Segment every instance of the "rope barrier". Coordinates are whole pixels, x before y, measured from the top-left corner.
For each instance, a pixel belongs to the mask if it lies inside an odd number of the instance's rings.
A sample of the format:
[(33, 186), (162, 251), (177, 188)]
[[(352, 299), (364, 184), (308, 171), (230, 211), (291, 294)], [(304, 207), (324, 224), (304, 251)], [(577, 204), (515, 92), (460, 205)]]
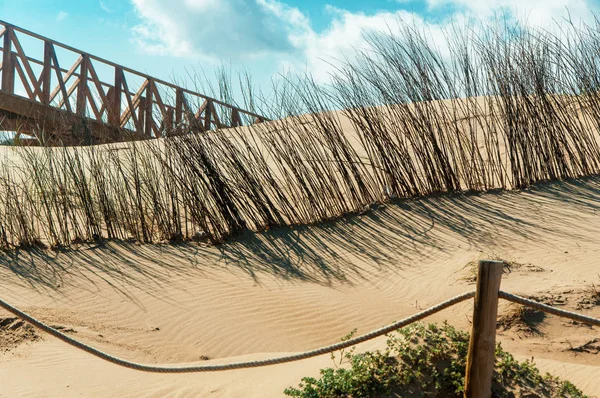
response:
[[(313, 350), (281, 357), (262, 360), (213, 365), (167, 366), (142, 364), (118, 358), (75, 339), (33, 317), (0, 299), (0, 306), (25, 321), (68, 344), (95, 356), (120, 366), (141, 371), (159, 373), (182, 373), (220, 371), (265, 366), (301, 360), (337, 351), (376, 338), (420, 320), (454, 305), (474, 297), (475, 292), (471, 291), (454, 297), (420, 312), (373, 331), (351, 339)], [(505, 300), (591, 325), (600, 326), (600, 319), (557, 308), (502, 291), (499, 291), (499, 297)]]
[(22, 319), (68, 344), (114, 364), (135, 370), (158, 373), (183, 373), (217, 371), (257, 367), (285, 363), (309, 358), (337, 351), (376, 338), (420, 320), (449, 307), (474, 297), (475, 292), (471, 291), (454, 297), (413, 315), (371, 332), (354, 338), (317, 349), (296, 354), (270, 359), (214, 365), (182, 366), (167, 366), (142, 364), (118, 358), (86, 344), (67, 335), (14, 307), (0, 299), (0, 306)]
[(500, 291), (499, 293), (499, 297), (508, 301), (523, 305), (539, 310), (559, 316), (567, 318), (591, 325), (600, 326), (600, 319), (595, 318), (588, 316), (561, 309), (537, 302), (523, 297)]

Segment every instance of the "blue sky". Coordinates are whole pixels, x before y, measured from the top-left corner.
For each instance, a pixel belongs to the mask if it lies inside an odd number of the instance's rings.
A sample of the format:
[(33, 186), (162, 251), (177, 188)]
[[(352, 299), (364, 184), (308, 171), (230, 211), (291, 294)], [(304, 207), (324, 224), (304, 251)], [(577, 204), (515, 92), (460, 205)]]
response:
[(590, 18), (590, 10), (597, 11), (598, 5), (596, 0), (344, 0), (193, 0), (0, 0), (0, 19), (14, 24), (96, 55), (167, 80), (186, 79), (187, 71), (204, 69), (209, 75), (220, 63), (231, 64), (234, 71), (244, 67), (249, 70), (259, 84), (263, 85), (283, 70), (302, 71), (307, 69), (320, 80), (325, 80), (331, 67), (322, 59), (333, 60), (348, 54), (352, 48), (367, 46), (360, 33), (365, 30), (384, 29), (401, 18), (427, 27), (435, 37), (443, 37), (443, 29), (450, 21), (472, 16), (484, 19), (501, 10), (515, 16), (526, 16), (528, 22), (535, 24), (547, 24), (564, 15), (567, 8), (574, 18)]

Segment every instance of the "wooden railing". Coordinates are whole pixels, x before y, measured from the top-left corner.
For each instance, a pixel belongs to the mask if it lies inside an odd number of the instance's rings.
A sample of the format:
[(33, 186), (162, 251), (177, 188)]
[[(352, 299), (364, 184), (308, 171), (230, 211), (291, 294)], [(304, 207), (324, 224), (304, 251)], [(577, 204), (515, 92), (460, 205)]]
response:
[[(181, 134), (191, 130), (202, 131), (253, 124), (267, 119), (257, 114), (147, 75), (57, 42), (0, 20), (1, 65), (0, 110), (5, 112), (0, 117), (1, 129), (13, 129), (19, 133), (33, 135), (32, 131), (43, 122), (46, 129), (55, 129), (51, 135), (60, 137), (59, 123), (51, 123), (53, 119), (68, 115), (73, 115), (87, 122), (94, 142), (106, 142), (118, 140), (113, 131), (127, 131), (139, 139)], [(106, 128), (93, 128), (100, 125), (112, 128), (113, 135), (106, 133)], [(24, 51), (37, 46), (39, 50), (34, 54)], [(30, 103), (22, 103), (23, 98)]]

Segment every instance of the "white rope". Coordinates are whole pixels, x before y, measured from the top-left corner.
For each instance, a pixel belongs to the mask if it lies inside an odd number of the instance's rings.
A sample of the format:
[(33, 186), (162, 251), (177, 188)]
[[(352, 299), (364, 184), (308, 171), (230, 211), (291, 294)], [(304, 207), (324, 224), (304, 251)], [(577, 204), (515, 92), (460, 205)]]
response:
[[(0, 299), (0, 306), (36, 327), (73, 346), (100, 358), (120, 366), (142, 371), (160, 373), (180, 373), (218, 371), (245, 368), (257, 367), (296, 361), (337, 351), (383, 335), (418, 321), (458, 303), (474, 297), (475, 292), (468, 292), (452, 298), (420, 312), (384, 327), (354, 338), (317, 349), (287, 356), (262, 360), (213, 365), (167, 366), (142, 364), (121, 359), (99, 350), (71, 337), (33, 317)], [(499, 291), (499, 297), (503, 299), (559, 316), (564, 317), (588, 324), (600, 326), (600, 319), (557, 308), (502, 291)]]
[(22, 319), (68, 344), (117, 365), (141, 371), (160, 373), (183, 373), (217, 371), (256, 367), (278, 364), (300, 360), (340, 350), (383, 335), (408, 325), (461, 302), (474, 297), (475, 292), (468, 292), (452, 298), (420, 312), (384, 327), (346, 341), (341, 342), (313, 350), (287, 356), (262, 360), (213, 365), (172, 366), (152, 365), (142, 364), (121, 359), (90, 346), (65, 334), (18, 309), (0, 299), (0, 306)]
[(499, 293), (499, 297), (508, 301), (523, 305), (539, 310), (559, 316), (567, 318), (591, 325), (600, 326), (600, 319), (595, 318), (588, 316), (561, 309), (544, 304), (522, 297), (501, 291)]

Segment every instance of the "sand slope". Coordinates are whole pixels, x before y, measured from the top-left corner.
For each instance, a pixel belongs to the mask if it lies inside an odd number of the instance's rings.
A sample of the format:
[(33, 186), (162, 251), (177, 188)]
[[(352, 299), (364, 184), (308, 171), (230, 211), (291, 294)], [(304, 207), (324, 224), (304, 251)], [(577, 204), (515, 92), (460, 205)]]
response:
[[(500, 257), (516, 264), (503, 281), (503, 290), (523, 294), (563, 296), (565, 308), (576, 309), (593, 284), (600, 285), (600, 177), (581, 180), (538, 185), (526, 191), (439, 197), (403, 202), (375, 208), (363, 214), (320, 225), (273, 231), (261, 235), (247, 234), (237, 241), (216, 247), (189, 245), (178, 246), (113, 243), (59, 252), (10, 253), (0, 255), (0, 293), (3, 298), (84, 341), (123, 358), (149, 363), (215, 363), (273, 356), (309, 349), (334, 342), (356, 327), (359, 333), (371, 330), (474, 287), (469, 264), (483, 257)], [(320, 368), (333, 364), (327, 355), (294, 363), (261, 368), (214, 373), (179, 375), (150, 374), (119, 368), (68, 346), (43, 334), (40, 341), (26, 341), (0, 352), (0, 396), (168, 396), (281, 397), (285, 387), (297, 384), (302, 376), (316, 376)], [(498, 332), (503, 345), (521, 359), (534, 357), (540, 368), (570, 379), (588, 394), (599, 395), (600, 357), (592, 352), (568, 351), (599, 336), (596, 330), (550, 316), (537, 326), (537, 332), (511, 328)], [(468, 329), (472, 305), (465, 303), (431, 317), (432, 322), (447, 320), (458, 328)], [(600, 307), (593, 305), (576, 310), (600, 317)], [(362, 344), (358, 349), (372, 349), (382, 345), (383, 339)], [(501, 314), (511, 311), (509, 306), (503, 303)]]

